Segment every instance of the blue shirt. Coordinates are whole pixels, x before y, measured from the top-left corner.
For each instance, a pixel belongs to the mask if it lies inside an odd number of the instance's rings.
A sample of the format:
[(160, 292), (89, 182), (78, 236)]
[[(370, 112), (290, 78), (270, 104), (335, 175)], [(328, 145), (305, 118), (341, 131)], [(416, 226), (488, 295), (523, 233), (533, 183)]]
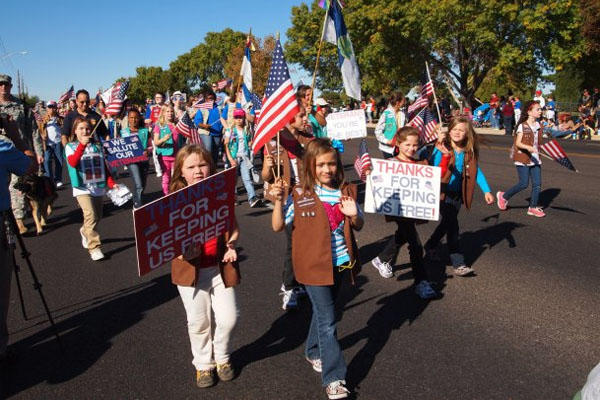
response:
[(9, 185), (11, 174), (22, 175), (26, 172), (29, 167), (31, 160), (25, 154), (13, 147), (2, 151), (0, 154), (0, 211), (5, 211), (11, 209), (11, 202), (9, 189)]
[[(454, 150), (455, 161), (451, 176), (447, 188), (447, 192), (461, 193), (462, 174), (464, 162), (464, 152), (458, 152)], [(483, 173), (479, 167), (477, 169), (476, 181), (481, 190), (485, 193), (492, 192)], [(442, 153), (435, 147), (431, 157), (430, 164), (437, 166), (440, 164), (442, 157)]]
[(197, 126), (202, 123), (205, 123), (211, 125), (209, 130), (211, 136), (216, 136), (220, 137), (222, 134), (223, 127), (220, 119), (221, 115), (218, 109), (215, 104), (214, 108), (209, 111), (208, 120), (207, 122), (204, 122), (202, 112), (197, 112), (194, 118), (194, 124)]
[(521, 107), (521, 103), (520, 101), (516, 101), (514, 104), (514, 109), (520, 109)]
[[(335, 230), (331, 232), (331, 248), (333, 265), (338, 266), (350, 261), (350, 259), (344, 235), (344, 228), (345, 220), (342, 220), (341, 222)], [(340, 202), (341, 190), (329, 190), (317, 185), (315, 185), (314, 189), (321, 202), (325, 202), (334, 205)], [(284, 208), (285, 222), (286, 225), (292, 223), (294, 219), (294, 204), (292, 194), (288, 198)], [(362, 218), (362, 211), (357, 202), (358, 215)]]

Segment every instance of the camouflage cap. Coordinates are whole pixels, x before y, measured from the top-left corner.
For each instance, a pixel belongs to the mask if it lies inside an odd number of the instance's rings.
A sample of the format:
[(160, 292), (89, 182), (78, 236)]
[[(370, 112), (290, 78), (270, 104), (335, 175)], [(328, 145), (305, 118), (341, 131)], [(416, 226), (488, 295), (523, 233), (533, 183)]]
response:
[(6, 82), (10, 84), (12, 83), (12, 78), (8, 75), (4, 74), (0, 74), (0, 83)]

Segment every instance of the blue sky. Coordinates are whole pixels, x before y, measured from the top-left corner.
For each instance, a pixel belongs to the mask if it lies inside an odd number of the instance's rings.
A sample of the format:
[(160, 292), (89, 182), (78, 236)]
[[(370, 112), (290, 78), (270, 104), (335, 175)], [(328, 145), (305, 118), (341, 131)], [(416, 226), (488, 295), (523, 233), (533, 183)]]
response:
[[(245, 32), (251, 27), (254, 34), (260, 37), (280, 31), (284, 43), (286, 30), (291, 26), (291, 7), (300, 4), (301, 0), (208, 1), (204, 0), (155, 1), (127, 0), (74, 1), (68, 0), (46, 1), (37, 0), (31, 1), (2, 0), (3, 23), (0, 27), (0, 37), (6, 53), (0, 45), (0, 73), (7, 73), (15, 78), (17, 68), (21, 71), (30, 94), (40, 96), (43, 100), (57, 99), (72, 83), (76, 89), (84, 88), (93, 93), (100, 87), (107, 88), (119, 77), (133, 75), (136, 67), (142, 65), (167, 67), (170, 62), (202, 41), (208, 31), (220, 31), (228, 27)], [(28, 54), (2, 58), (3, 54), (28, 50)], [(307, 79), (302, 73), (292, 73), (292, 79)]]

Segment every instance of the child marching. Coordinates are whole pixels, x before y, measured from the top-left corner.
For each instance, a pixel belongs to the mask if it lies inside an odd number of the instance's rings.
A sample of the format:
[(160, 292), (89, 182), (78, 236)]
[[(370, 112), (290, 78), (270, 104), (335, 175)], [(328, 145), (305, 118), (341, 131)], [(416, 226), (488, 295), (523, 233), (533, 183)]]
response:
[(491, 204), (495, 201), (482, 170), (478, 167), (479, 155), (479, 140), (469, 117), (461, 116), (452, 119), (449, 125), (447, 134), (440, 134), (439, 139), (430, 157), (430, 164), (438, 166), (442, 163), (443, 155), (447, 153), (449, 157), (447, 170), (442, 177), (442, 201), (440, 207), (441, 221), (425, 245), (426, 256), (433, 259), (437, 259), (437, 248), (443, 236), (446, 235), (448, 248), (455, 275), (460, 276), (472, 275), (474, 271), (472, 267), (467, 266), (459, 245), (459, 231), (458, 214), (463, 203), (468, 210), (471, 206), (476, 184), (482, 190), (487, 204)]
[[(196, 369), (196, 385), (202, 388), (213, 386), (217, 378), (222, 381), (230, 381), (236, 376), (230, 360), (231, 335), (237, 321), (238, 309), (234, 287), (240, 281), (235, 244), (239, 235), (236, 221), (230, 231), (195, 248), (191, 248), (183, 255), (172, 261), (172, 281), (177, 287), (186, 312), (193, 359), (192, 363)], [(198, 182), (215, 173), (215, 169), (211, 154), (200, 145), (186, 145), (180, 149), (175, 160), (170, 188), (171, 193)]]
[(162, 172), (162, 188), (165, 195), (169, 193), (169, 189), (175, 157), (180, 146), (180, 138), (179, 133), (175, 125), (175, 112), (173, 106), (164, 104), (161, 108), (157, 123), (154, 127), (153, 140), (156, 151)]
[(517, 125), (511, 151), (513, 160), (517, 170), (518, 182), (512, 187), (505, 192), (497, 191), (497, 205), (500, 210), (507, 210), (509, 199), (529, 186), (529, 179), (532, 183), (532, 188), (527, 215), (542, 218), (545, 214), (538, 202), (541, 189), (541, 161), (539, 153), (540, 146), (542, 145), (542, 130), (537, 120), (541, 117), (542, 109), (539, 103), (535, 101), (531, 101), (526, 106), (525, 111)]
[(83, 225), (80, 229), (83, 247), (89, 251), (91, 259), (95, 261), (103, 259), (104, 255), (101, 250), (101, 243), (100, 236), (96, 230), (97, 225), (102, 216), (103, 210), (103, 198), (106, 186), (113, 188), (116, 184), (106, 168), (101, 144), (92, 137), (92, 131), (90, 123), (86, 119), (77, 117), (73, 123), (71, 133), (65, 149), (69, 176), (73, 190), (73, 195), (76, 199), (83, 213)]
[[(402, 246), (407, 242), (415, 286), (415, 292), (421, 299), (429, 299), (437, 297), (438, 293), (433, 289), (429, 281), (423, 258), (423, 247), (415, 225), (423, 220), (385, 215), (386, 222), (396, 222), (397, 228), (394, 237), (390, 238), (380, 255), (372, 260), (372, 264), (379, 272), (382, 277), (387, 278), (393, 277), (392, 265), (395, 261)], [(398, 154), (395, 158), (399, 161), (409, 163), (427, 164), (427, 160), (417, 161), (416, 157), (419, 146), (419, 130), (410, 126), (405, 126), (397, 131), (395, 138), (395, 144)], [(450, 156), (446, 156), (442, 161), (442, 174), (443, 176)]]
[(338, 152), (327, 139), (315, 139), (306, 146), (303, 165), (304, 171), (302, 184), (294, 187), (284, 206), (283, 201), (284, 185), (280, 179), (273, 186), (276, 198), (272, 219), (273, 231), (282, 231), (285, 225), (292, 224), (292, 257), (294, 270), (297, 281), (304, 284), (312, 304), (313, 312), (305, 349), (306, 358), (314, 370), (321, 373), (323, 385), (329, 399), (346, 398), (349, 394), (345, 380), (347, 368), (337, 339), (335, 303), (342, 281), (347, 276), (353, 280), (354, 266), (358, 257), (356, 244), (353, 231), (361, 229), (363, 225), (362, 213), (356, 201), (356, 187), (344, 183), (343, 167)]

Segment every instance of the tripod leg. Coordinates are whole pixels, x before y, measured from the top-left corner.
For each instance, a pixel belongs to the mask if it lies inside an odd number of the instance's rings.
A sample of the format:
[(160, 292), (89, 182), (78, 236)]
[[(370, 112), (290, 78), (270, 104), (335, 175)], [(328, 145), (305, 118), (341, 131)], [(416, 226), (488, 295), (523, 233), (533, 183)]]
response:
[(16, 281), (18, 292), (21, 308), (23, 317), (26, 322), (28, 319), (26, 312), (24, 301), (23, 294), (20, 281), (19, 272), (20, 271), (19, 267), (16, 262), (16, 258), (14, 252), (13, 250), (13, 262), (14, 270)]
[(47, 316), (52, 328), (61, 352), (65, 352), (56, 326), (42, 291), (42, 286), (38, 279), (30, 259), (30, 254), (26, 248), (22, 237), (19, 232), (14, 214), (11, 212), (7, 215), (10, 219), (11, 225), (16, 236), (21, 252), (21, 256), (26, 262), (33, 281), (33, 286), (35, 290), (37, 290), (41, 300)]

